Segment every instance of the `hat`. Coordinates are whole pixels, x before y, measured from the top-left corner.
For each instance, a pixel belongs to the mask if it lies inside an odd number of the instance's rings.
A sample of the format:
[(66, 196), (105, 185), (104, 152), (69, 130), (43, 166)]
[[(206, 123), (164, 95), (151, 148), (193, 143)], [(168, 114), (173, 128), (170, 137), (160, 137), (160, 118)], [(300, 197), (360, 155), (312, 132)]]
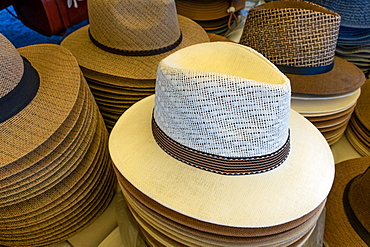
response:
[(370, 128), (370, 121), (369, 106), (370, 106), (368, 98), (370, 93), (370, 78), (365, 83), (362, 88), (362, 92), (358, 100), (357, 104), (349, 122), (349, 126), (346, 131), (347, 136), (349, 141), (356, 150), (356, 151), (360, 153), (364, 156), (370, 156), (370, 136), (369, 132)]
[(110, 135), (109, 148), (113, 162), (117, 169), (130, 183), (144, 194), (166, 207), (198, 220), (231, 227), (267, 227), (285, 223), (299, 218), (315, 209), (327, 198), (334, 176), (334, 161), (329, 147), (322, 135), (310, 122), (296, 112), (290, 109), (290, 86), (288, 78), (263, 56), (251, 48), (230, 42), (210, 42), (186, 47), (172, 54), (161, 61), (158, 66), (155, 96), (150, 96), (136, 103), (123, 114), (115, 125)]
[(241, 39), (240, 44), (252, 47), (261, 53), (278, 67), (281, 71), (287, 75), (291, 82), (292, 90), (295, 93), (329, 95), (347, 93), (357, 89), (365, 82), (365, 77), (361, 70), (349, 62), (341, 58), (334, 56), (335, 52), (339, 29), (340, 21), (340, 16), (336, 13), (318, 5), (304, 1), (275, 1), (257, 6), (250, 10), (247, 17)]
[(337, 0), (309, 0), (309, 1), (322, 6), (338, 13), (341, 17), (341, 25), (346, 27), (365, 28), (370, 28), (370, 2), (366, 0), (355, 1)]
[(234, 8), (234, 11), (239, 11), (245, 7), (245, 0), (202, 0), (198, 1), (194, 0), (175, 0), (177, 12), (181, 15), (185, 16), (193, 20), (198, 21), (207, 21), (219, 19), (229, 16), (229, 8), (232, 7)]
[(155, 79), (156, 75), (156, 69), (159, 61), (173, 52), (189, 45), (210, 41), (205, 31), (196, 23), (188, 18), (177, 15), (176, 8), (174, 0), (164, 0), (144, 1), (130, 0), (126, 1), (112, 0), (88, 0), (89, 18), (90, 24), (83, 27), (75, 31), (66, 37), (60, 44), (70, 50), (77, 59), (79, 65), (87, 69), (101, 73), (113, 76), (135, 79)]
[(369, 218), (370, 202), (370, 157), (362, 157), (339, 162), (336, 166), (336, 172), (333, 187), (328, 197), (326, 209), (326, 218), (324, 236), (324, 243), (329, 246), (369, 246), (370, 216)]
[[(50, 44), (35, 45), (16, 49), (4, 36), (0, 34), (0, 45), (2, 49), (0, 56), (0, 140), (1, 144), (0, 187), (0, 245), (11, 246), (43, 246), (65, 240), (88, 226), (106, 209), (114, 194), (115, 181), (107, 149), (108, 133), (93, 97), (73, 55), (66, 49), (58, 45)], [(99, 197), (99, 203), (95, 202)]]

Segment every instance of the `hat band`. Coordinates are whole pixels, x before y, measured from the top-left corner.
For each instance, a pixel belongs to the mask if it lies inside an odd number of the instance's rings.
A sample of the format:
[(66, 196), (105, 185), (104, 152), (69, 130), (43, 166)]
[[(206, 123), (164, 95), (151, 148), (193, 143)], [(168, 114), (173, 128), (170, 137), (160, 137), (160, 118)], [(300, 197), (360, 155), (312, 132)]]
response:
[(313, 75), (320, 74), (328, 72), (332, 70), (334, 66), (334, 62), (331, 63), (331, 64), (323, 66), (315, 67), (299, 67), (283, 65), (276, 65), (279, 70), (284, 73), (289, 74), (308, 75)]
[(286, 159), (290, 151), (290, 137), (288, 136), (287, 140), (283, 146), (278, 150), (270, 154), (255, 157), (237, 158), (227, 157), (210, 154), (187, 147), (175, 141), (165, 134), (159, 127), (155, 121), (154, 117), (152, 117), (152, 132), (155, 140), (162, 150), (174, 158), (189, 165), (212, 172), (225, 175), (245, 175), (261, 173), (274, 169), (282, 164)]
[(180, 35), (178, 39), (172, 44), (165, 47), (149, 50), (125, 50), (109, 47), (103, 44), (98, 41), (91, 35), (90, 29), (90, 27), (88, 31), (90, 39), (94, 45), (103, 50), (107, 52), (119, 55), (132, 56), (151, 56), (161, 54), (169, 51), (172, 50), (178, 46), (182, 41), (182, 34), (180, 31)]
[(349, 202), (349, 192), (350, 186), (354, 180), (358, 177), (362, 175), (363, 174), (361, 174), (351, 179), (351, 180), (346, 186), (344, 191), (343, 198), (343, 204), (345, 212), (347, 216), (348, 220), (352, 227), (365, 243), (369, 246), (370, 246), (370, 235), (369, 231), (365, 228), (357, 217), (352, 208)]
[(22, 57), (24, 65), (24, 71), (22, 77), (20, 81), (14, 89), (0, 99), (0, 107), (1, 111), (0, 118), (0, 123), (1, 123), (16, 115), (28, 105), (33, 99), (36, 95), (39, 87), (40, 81), (38, 73), (26, 59)]

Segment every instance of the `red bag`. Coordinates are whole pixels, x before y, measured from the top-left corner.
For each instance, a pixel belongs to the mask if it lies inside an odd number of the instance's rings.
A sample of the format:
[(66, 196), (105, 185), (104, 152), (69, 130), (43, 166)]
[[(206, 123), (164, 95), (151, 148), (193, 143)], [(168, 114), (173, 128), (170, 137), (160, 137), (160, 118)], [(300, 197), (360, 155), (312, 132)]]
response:
[(11, 0), (15, 11), (23, 24), (35, 31), (46, 36), (59, 35), (64, 35), (68, 28), (85, 20), (88, 19), (87, 6), (87, 0)]

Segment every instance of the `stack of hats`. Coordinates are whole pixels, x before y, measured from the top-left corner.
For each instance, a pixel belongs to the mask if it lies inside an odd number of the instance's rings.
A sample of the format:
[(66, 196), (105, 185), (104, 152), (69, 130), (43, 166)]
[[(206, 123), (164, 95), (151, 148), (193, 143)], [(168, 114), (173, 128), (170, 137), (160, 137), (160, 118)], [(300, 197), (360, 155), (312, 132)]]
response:
[(310, 235), (321, 213), (334, 178), (334, 163), (332, 153), (325, 139), (317, 129), (305, 118), (290, 108), (290, 80), (262, 55), (249, 47), (229, 42), (211, 42), (187, 47), (170, 55), (159, 63), (155, 94), (136, 103), (121, 116), (112, 130), (109, 141), (109, 149), (124, 196), (147, 241), (154, 246), (286, 246), (305, 242)]
[(57, 45), (48, 44), (23, 47), (18, 50), (2, 35), (0, 35), (1, 52), (0, 57), (0, 140), (1, 144), (0, 161), (0, 245), (9, 246), (42, 246), (65, 240), (88, 226), (106, 209), (114, 195), (116, 181), (108, 149), (108, 133), (93, 97), (73, 55), (67, 50)]
[(369, 100), (370, 94), (370, 80), (367, 80), (362, 88), (362, 92), (349, 123), (346, 133), (348, 140), (352, 145), (361, 155), (366, 156), (370, 156), (370, 104)]
[(223, 36), (228, 30), (235, 28), (238, 24), (238, 11), (244, 9), (246, 0), (175, 0), (176, 4), (177, 12), (181, 15), (185, 16), (195, 21), (206, 30), (207, 33), (211, 33)]
[(137, 101), (154, 93), (156, 70), (159, 61), (173, 52), (187, 46), (203, 42), (209, 42), (209, 38), (206, 32), (196, 23), (188, 18), (177, 15), (176, 8), (174, 0), (139, 1), (135, 0), (124, 1), (114, 0), (90, 0), (88, 4), (90, 24), (83, 27), (70, 34), (60, 44), (71, 51), (76, 58), (90, 87), (109, 130), (111, 129), (121, 114)]
[(240, 43), (253, 48), (260, 52), (280, 69), (291, 80), (292, 92), (292, 103), (291, 107), (313, 122), (319, 129), (325, 137), (329, 144), (334, 144), (343, 135), (360, 93), (360, 88), (366, 80), (364, 73), (357, 67), (344, 59), (335, 56), (335, 49), (339, 30), (340, 16), (336, 13), (316, 4), (304, 1), (273, 1), (255, 7), (249, 11)]
[(364, 247), (370, 246), (370, 199), (370, 157), (362, 157), (339, 162), (336, 166), (336, 172), (333, 187), (328, 197), (326, 208), (326, 218), (324, 234), (324, 242), (326, 247), (345, 247), (349, 246)]
[(336, 54), (359, 67), (364, 73), (370, 73), (370, 2), (366, 0), (355, 1), (337, 0), (309, 0), (312, 2), (318, 4), (338, 13), (341, 17), (341, 24), (336, 50)]

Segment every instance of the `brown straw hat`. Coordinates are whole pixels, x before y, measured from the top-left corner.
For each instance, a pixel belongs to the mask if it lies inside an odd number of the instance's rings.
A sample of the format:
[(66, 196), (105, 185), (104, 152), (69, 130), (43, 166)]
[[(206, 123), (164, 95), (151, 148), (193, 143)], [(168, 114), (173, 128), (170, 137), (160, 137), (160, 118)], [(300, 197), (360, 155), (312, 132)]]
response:
[(362, 71), (354, 65), (347, 61), (338, 57), (334, 56), (338, 37), (340, 21), (340, 16), (336, 13), (318, 5), (304, 1), (275, 1), (257, 6), (250, 10), (247, 17), (242, 35), (240, 40), (240, 44), (252, 47), (261, 53), (278, 67), (291, 81), (292, 91), (293, 93), (329, 95), (346, 93), (358, 89), (365, 82), (365, 77)]
[(88, 2), (90, 24), (77, 30), (66, 37), (61, 44), (72, 52), (77, 59), (80, 66), (93, 71), (114, 76), (135, 79), (155, 79), (157, 66), (159, 61), (173, 52), (189, 45), (210, 41), (205, 31), (196, 23), (188, 18), (177, 15), (176, 8), (174, 0), (165, 0), (143, 1), (131, 0), (125, 1), (113, 0), (92, 0)]
[(326, 219), (324, 235), (325, 246), (332, 247), (341, 247), (354, 246), (358, 247), (370, 245), (370, 199), (370, 157), (364, 157), (347, 160), (336, 164), (336, 172), (333, 187), (328, 197), (326, 215)]
[[(0, 56), (0, 110), (0, 140), (1, 144), (0, 165), (0, 217), (2, 223), (0, 227), (0, 245), (11, 246), (38, 246), (50, 244), (64, 240), (82, 230), (101, 214), (112, 199), (115, 183), (107, 148), (108, 134), (93, 97), (74, 57), (67, 49), (57, 45), (47, 44), (35, 45), (16, 49), (4, 36), (0, 34), (0, 45), (2, 49)], [(96, 198), (100, 198), (99, 203), (91, 204)]]
[[(2, 51), (0, 55), (1, 77), (1, 87), (0, 92), (2, 105), (0, 108), (2, 111), (0, 125), (0, 137), (1, 147), (0, 158), (1, 162), (0, 171), (0, 179), (3, 179), (28, 167), (27, 162), (17, 162), (22, 158), (32, 152), (36, 155), (33, 151), (44, 144), (55, 133), (61, 128), (63, 122), (67, 119), (77, 100), (79, 95), (80, 79), (81, 73), (75, 60), (71, 59), (71, 55), (69, 51), (65, 49), (57, 49), (53, 46), (35, 48), (33, 52), (38, 52), (39, 60), (32, 61), (32, 65), (22, 58), (14, 47), (4, 36), (0, 35), (0, 40)], [(51, 140), (48, 144), (50, 146), (55, 145), (55, 141)], [(34, 157), (33, 162), (43, 157), (43, 153), (41, 157)], [(49, 55), (54, 52), (59, 52), (54, 56)]]
[(176, 7), (178, 14), (185, 16), (193, 20), (200, 21), (205, 21), (214, 20), (229, 16), (228, 8), (233, 7), (235, 11), (239, 11), (245, 7), (245, 0), (175, 0), (176, 4)]

